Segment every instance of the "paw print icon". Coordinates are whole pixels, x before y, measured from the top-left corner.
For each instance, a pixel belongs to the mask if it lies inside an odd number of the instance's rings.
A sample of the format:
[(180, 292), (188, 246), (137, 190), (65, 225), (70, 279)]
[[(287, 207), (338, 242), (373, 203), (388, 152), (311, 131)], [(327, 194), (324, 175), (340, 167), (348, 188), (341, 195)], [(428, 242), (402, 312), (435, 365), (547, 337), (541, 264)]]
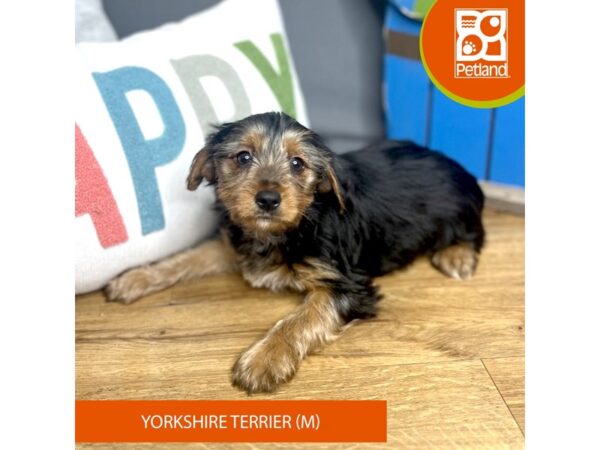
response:
[(481, 41), (479, 37), (475, 35), (467, 35), (463, 40), (461, 48), (462, 51), (462, 55), (471, 56), (475, 56), (479, 54), (482, 49), (482, 45)]
[(463, 48), (463, 54), (468, 55), (469, 55), (475, 52), (476, 50), (476, 48), (474, 44), (470, 41), (465, 41)]

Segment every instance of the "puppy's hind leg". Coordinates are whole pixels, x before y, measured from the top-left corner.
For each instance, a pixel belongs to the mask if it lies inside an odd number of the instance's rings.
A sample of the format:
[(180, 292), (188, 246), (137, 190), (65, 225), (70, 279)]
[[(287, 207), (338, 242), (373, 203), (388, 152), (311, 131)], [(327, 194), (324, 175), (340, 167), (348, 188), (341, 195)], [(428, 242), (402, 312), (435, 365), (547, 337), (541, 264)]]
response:
[(478, 262), (479, 253), (475, 249), (473, 244), (469, 243), (460, 243), (442, 249), (433, 254), (431, 261), (434, 266), (440, 271), (450, 277), (461, 280), (470, 278), (475, 272)]
[(134, 301), (145, 295), (165, 289), (181, 281), (188, 280), (221, 273), (228, 273), (236, 271), (236, 260), (234, 251), (223, 241), (218, 239), (204, 242), (196, 248), (182, 252), (151, 265), (146, 265), (127, 271), (109, 282), (105, 290), (107, 296), (110, 301), (119, 301), (126, 304)]

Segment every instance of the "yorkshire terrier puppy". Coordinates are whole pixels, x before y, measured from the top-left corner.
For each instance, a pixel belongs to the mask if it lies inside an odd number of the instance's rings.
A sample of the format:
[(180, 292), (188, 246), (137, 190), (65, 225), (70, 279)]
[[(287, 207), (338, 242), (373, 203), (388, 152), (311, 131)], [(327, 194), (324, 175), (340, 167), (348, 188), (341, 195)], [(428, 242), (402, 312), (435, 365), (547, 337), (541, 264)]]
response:
[(194, 158), (187, 181), (188, 188), (193, 191), (205, 180), (216, 187), (216, 206), (220, 214), (220, 231), (217, 237), (189, 250), (151, 265), (134, 269), (113, 280), (106, 289), (109, 299), (127, 303), (181, 281), (221, 273), (240, 272), (250, 285), (275, 290), (291, 289), (305, 294), (304, 301), (293, 313), (277, 322), (265, 336), (246, 350), (233, 366), (232, 383), (250, 393), (272, 391), (292, 377), (307, 354), (338, 336), (353, 320), (374, 316), (380, 296), (372, 278), (406, 266), (420, 255), (428, 255), (436, 268), (450, 277), (464, 280), (474, 273), (485, 237), (481, 217), (484, 198), (475, 178), (446, 156), (408, 142), (386, 142), (355, 152), (335, 155), (317, 135), (283, 113), (263, 113), (220, 126), (207, 140), (205, 146)]

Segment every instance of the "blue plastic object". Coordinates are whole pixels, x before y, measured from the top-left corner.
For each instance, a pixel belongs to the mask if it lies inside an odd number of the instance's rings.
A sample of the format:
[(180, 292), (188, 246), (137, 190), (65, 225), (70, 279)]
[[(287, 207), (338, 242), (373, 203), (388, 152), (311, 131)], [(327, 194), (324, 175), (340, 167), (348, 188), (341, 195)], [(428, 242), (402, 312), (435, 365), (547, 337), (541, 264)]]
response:
[(418, 38), (422, 23), (402, 13), (395, 4), (401, 4), (403, 12), (410, 7), (411, 0), (393, 2), (387, 8), (385, 25), (388, 44), (384, 62), (384, 91), (386, 114), (387, 136), (392, 139), (407, 139), (443, 152), (459, 162), (479, 179), (523, 187), (525, 183), (524, 157), (525, 131), (525, 97), (501, 108), (485, 109), (464, 106), (448, 98), (431, 83), (418, 56)]

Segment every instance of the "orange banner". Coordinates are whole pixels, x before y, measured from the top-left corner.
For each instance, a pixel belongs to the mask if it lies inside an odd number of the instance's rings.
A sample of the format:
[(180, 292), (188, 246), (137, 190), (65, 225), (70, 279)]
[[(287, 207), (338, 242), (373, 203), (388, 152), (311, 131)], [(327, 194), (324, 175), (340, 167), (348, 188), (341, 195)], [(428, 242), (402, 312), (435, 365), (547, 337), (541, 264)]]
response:
[(387, 442), (387, 402), (379, 400), (356, 401), (312, 400), (283, 401), (198, 401), (77, 400), (76, 405), (76, 443), (111, 442)]

